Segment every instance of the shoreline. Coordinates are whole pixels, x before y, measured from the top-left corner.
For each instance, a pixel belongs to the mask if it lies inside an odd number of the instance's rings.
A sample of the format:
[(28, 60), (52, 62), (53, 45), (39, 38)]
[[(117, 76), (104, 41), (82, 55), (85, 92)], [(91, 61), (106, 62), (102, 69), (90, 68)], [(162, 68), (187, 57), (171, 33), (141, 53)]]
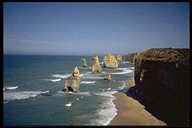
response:
[[(146, 110), (145, 111), (145, 106), (142, 105), (136, 100), (131, 97), (127, 96), (125, 93), (121, 92), (118, 92), (112, 95), (116, 97), (116, 98), (113, 102), (115, 105), (117, 110), (117, 114), (116, 115), (111, 121), (108, 125), (109, 126), (146, 126), (166, 126), (168, 125), (164, 122), (160, 120), (155, 117), (150, 113)], [(135, 86), (135, 84), (134, 80), (129, 80), (131, 81), (126, 82), (124, 89), (131, 86), (131, 87)]]

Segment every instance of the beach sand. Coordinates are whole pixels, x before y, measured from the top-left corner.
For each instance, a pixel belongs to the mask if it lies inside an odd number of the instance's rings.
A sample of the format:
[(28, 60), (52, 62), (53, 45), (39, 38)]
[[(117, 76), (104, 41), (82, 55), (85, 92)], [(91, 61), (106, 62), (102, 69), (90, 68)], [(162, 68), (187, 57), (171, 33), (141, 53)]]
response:
[[(113, 95), (117, 98), (114, 101), (115, 106), (116, 104), (117, 114), (114, 118), (110, 123), (109, 126), (129, 126), (127, 125), (132, 126), (167, 126), (164, 122), (160, 120), (155, 117), (145, 109), (145, 107), (136, 100), (131, 97), (126, 95), (125, 93), (119, 92)], [(132, 86), (136, 85), (135, 84), (133, 80), (126, 83)]]

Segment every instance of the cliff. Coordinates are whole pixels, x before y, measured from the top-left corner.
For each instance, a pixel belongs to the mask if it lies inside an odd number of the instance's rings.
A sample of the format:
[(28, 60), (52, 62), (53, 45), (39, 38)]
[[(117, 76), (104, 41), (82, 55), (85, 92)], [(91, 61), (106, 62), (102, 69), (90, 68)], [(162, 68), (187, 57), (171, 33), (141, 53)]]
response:
[(101, 73), (101, 69), (99, 61), (99, 59), (98, 55), (95, 54), (93, 57), (93, 62), (91, 71), (93, 72), (91, 73)]
[(190, 63), (189, 62), (189, 53), (190, 53), (189, 49), (180, 49), (164, 48), (159, 49), (150, 49), (141, 53), (137, 54), (134, 58), (135, 74), (134, 73), (136, 95), (144, 102), (154, 111), (166, 122), (168, 126), (189, 126), (189, 78), (190, 74), (189, 67)]
[(123, 60), (128, 61), (131, 63), (133, 63), (134, 57), (137, 53), (129, 53), (122, 56), (122, 58)]
[(103, 59), (104, 67), (107, 68), (118, 68), (118, 62), (113, 54), (109, 53), (105, 55)]
[(80, 73), (77, 67), (75, 67), (73, 71), (73, 74), (66, 79), (65, 84), (63, 87), (64, 91), (69, 92), (67, 91), (77, 92), (79, 88), (80, 82), (80, 81), (79, 77)]

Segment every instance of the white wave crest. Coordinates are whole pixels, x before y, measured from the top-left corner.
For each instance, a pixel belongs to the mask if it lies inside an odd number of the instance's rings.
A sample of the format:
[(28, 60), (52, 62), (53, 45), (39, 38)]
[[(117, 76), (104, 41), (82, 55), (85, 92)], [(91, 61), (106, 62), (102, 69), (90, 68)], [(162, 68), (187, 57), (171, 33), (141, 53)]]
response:
[(6, 89), (11, 90), (17, 89), (19, 87), (17, 86), (4, 86), (3, 90), (5, 91)]
[(97, 81), (81, 81), (82, 84), (92, 84), (96, 82)]
[(114, 94), (118, 92), (116, 91), (111, 91), (109, 92), (110, 91), (106, 92), (94, 93), (97, 95), (103, 96), (107, 96), (110, 97), (108, 101), (106, 102), (105, 102), (101, 105), (102, 109), (98, 109), (96, 115), (100, 116), (99, 117), (99, 118), (91, 120), (91, 125), (102, 125), (107, 126), (110, 122), (116, 115), (117, 114), (117, 110), (114, 103), (113, 102), (114, 99), (117, 99), (111, 94)]
[(133, 72), (132, 67), (130, 68), (118, 68), (115, 70), (122, 70), (122, 72), (118, 72), (112, 73), (110, 74), (127, 74)]
[(93, 94), (100, 96), (105, 96), (115, 99), (115, 97), (111, 94), (114, 94), (118, 92), (116, 91), (108, 91), (104, 92), (97, 92)]
[(94, 76), (96, 77), (92, 76), (94, 77), (89, 76), (85, 77), (87, 76), (80, 77), (83, 79), (103, 79), (103, 77), (98, 77)]
[(91, 92), (79, 92), (75, 93), (71, 92), (59, 91), (58, 92), (58, 93), (62, 94), (66, 94), (70, 93), (68, 94), (78, 95), (82, 95), (91, 96), (90, 93)]
[(91, 69), (93, 67), (79, 67), (77, 68), (84, 69)]
[(26, 99), (32, 97), (36, 97), (38, 94), (47, 93), (50, 91), (19, 91), (17, 92), (4, 92), (3, 95), (4, 101), (10, 101), (17, 100)]
[(56, 82), (61, 81), (61, 78), (57, 79), (46, 79), (44, 80), (49, 81)]
[(71, 102), (67, 104), (64, 105), (68, 107), (69, 107), (73, 104)]
[(59, 75), (61, 74), (53, 74), (52, 77), (61, 78), (67, 78), (72, 74)]

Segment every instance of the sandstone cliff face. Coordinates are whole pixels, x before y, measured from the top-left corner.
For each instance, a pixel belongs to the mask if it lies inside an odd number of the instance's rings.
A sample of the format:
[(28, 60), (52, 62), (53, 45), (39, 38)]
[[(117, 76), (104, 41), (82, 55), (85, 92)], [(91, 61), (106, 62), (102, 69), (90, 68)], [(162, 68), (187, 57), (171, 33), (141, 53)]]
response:
[(104, 74), (104, 80), (106, 80), (111, 81), (112, 79), (111, 80), (111, 75), (109, 73), (105, 73), (107, 74)]
[(118, 68), (118, 62), (113, 54), (109, 53), (108, 54), (107, 53), (103, 59), (104, 67), (107, 68)]
[(168, 48), (164, 49), (151, 49), (135, 55), (134, 60), (135, 72), (134, 77), (135, 81), (136, 95), (146, 103), (164, 119), (168, 126), (188, 126), (189, 124), (189, 67), (189, 49), (175, 49)]
[(93, 72), (91, 73), (101, 73), (101, 69), (99, 61), (99, 59), (98, 55), (95, 54), (93, 57), (93, 62), (91, 71)]
[(122, 60), (122, 56), (120, 55), (116, 55), (116, 60)]
[(87, 64), (85, 59), (83, 57), (82, 59), (83, 67), (87, 67)]
[(77, 92), (79, 88), (80, 82), (80, 81), (79, 77), (80, 73), (77, 67), (75, 67), (73, 71), (73, 74), (66, 79), (65, 84), (63, 87), (64, 89), (64, 91), (68, 92), (69, 91), (73, 92)]

